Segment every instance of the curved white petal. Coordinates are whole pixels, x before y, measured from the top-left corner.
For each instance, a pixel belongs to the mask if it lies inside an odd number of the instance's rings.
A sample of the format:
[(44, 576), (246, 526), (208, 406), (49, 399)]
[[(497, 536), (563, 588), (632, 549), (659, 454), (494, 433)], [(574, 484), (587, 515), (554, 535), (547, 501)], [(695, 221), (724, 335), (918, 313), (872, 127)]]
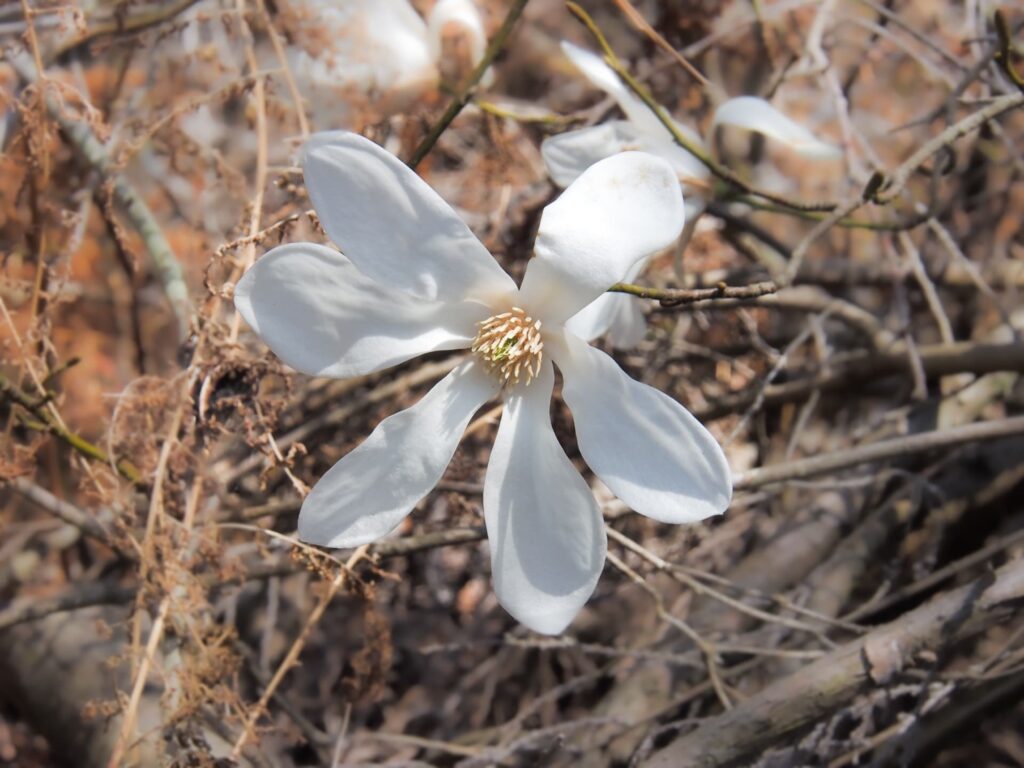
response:
[(808, 157), (823, 159), (837, 158), (842, 154), (840, 148), (820, 140), (806, 128), (785, 115), (764, 99), (748, 96), (742, 96), (728, 100), (719, 106), (714, 113), (713, 128), (723, 124), (761, 133), (784, 144), (795, 151)]
[[(626, 294), (605, 292), (566, 322), (565, 327), (569, 332), (588, 342), (608, 333), (609, 341), (614, 347), (622, 349), (635, 346), (642, 340), (646, 330), (646, 324), (640, 307), (642, 302)], [(647, 266), (651, 259), (645, 258), (637, 262), (622, 279), (627, 282), (633, 282)]]
[(594, 163), (623, 151), (641, 148), (642, 139), (630, 122), (617, 120), (558, 134), (545, 139), (541, 146), (541, 154), (552, 180), (560, 186), (565, 187), (569, 185)]
[(435, 60), (439, 60), (442, 53), (442, 39), (446, 26), (453, 25), (465, 32), (470, 46), (471, 63), (474, 67), (483, 59), (487, 44), (486, 34), (480, 13), (473, 0), (438, 0), (427, 16), (427, 25), (430, 47)]
[(597, 88), (614, 97), (620, 92), (624, 91), (628, 92), (628, 88), (611, 68), (599, 55), (578, 46), (564, 39), (560, 44), (564, 53), (578, 70)]
[(491, 554), (494, 589), (501, 604), (517, 620), (537, 632), (556, 635), (567, 626), (592, 593), (603, 568), (606, 550), (606, 535), (603, 519), (591, 491), (558, 444), (551, 427), (549, 408), (554, 376), (551, 363), (545, 360), (539, 377), (527, 386), (518, 388), (506, 396), (506, 404), (487, 470), (484, 489), (484, 512)]
[[(632, 148), (656, 154), (669, 162), (681, 178), (703, 180), (711, 176), (708, 168), (692, 154), (676, 143), (671, 133), (658, 118), (628, 87), (600, 57), (567, 41), (562, 41), (562, 49), (574, 64), (594, 85), (614, 98), (628, 118), (636, 144)], [(673, 123), (677, 130), (698, 147), (704, 148), (705, 143), (695, 130), (673, 119)]]
[(313, 135), (304, 148), (304, 174), (310, 197), (328, 235), (362, 272), (389, 288), (401, 289), (428, 300), (455, 301), (470, 297), (487, 303), (514, 292), (516, 286), (462, 220), (442, 198), (401, 161), (376, 144), (356, 134), (338, 131)]
[(686, 220), (690, 226), (696, 226), (696, 221), (704, 212), (706, 208), (706, 201), (700, 194), (690, 194), (684, 190), (684, 203), (686, 214)]
[(576, 336), (587, 341), (591, 341), (605, 334), (612, 325), (618, 310), (618, 302), (623, 294), (608, 293), (606, 292), (587, 305), (565, 323), (565, 328)]
[(641, 513), (659, 521), (671, 523), (694, 522), (726, 511), (733, 491), (730, 472), (723, 451), (709, 432), (682, 406), (658, 390), (629, 378), (609, 356), (567, 333), (560, 340), (547, 338), (545, 348), (550, 350), (563, 375), (563, 397), (573, 413), (579, 449), (589, 466), (622, 501)]
[(641, 308), (641, 301), (634, 297), (620, 293), (604, 293), (567, 321), (565, 327), (569, 332), (589, 342), (607, 333), (609, 344), (618, 349), (626, 349), (634, 347), (642, 340), (646, 332), (646, 323)]
[(427, 26), (407, 0), (289, 0), (289, 17), (296, 26), (298, 39), (318, 41), (315, 50), (306, 50), (299, 46), (289, 46), (291, 68), (301, 88), (311, 85), (332, 89), (336, 99), (348, 87), (364, 94), (380, 94), (415, 86), (424, 86), (437, 80), (437, 74), (428, 42)]
[(371, 542), (390, 532), (440, 480), (470, 420), (479, 407), (499, 391), (495, 379), (468, 360), (453, 370), (413, 406), (383, 420), (365, 441), (335, 464), (317, 483), (302, 505), (298, 523), (299, 536), (303, 541), (330, 547), (352, 547)]
[[(675, 143), (666, 130), (663, 138), (655, 139), (639, 131), (632, 122), (617, 120), (552, 136), (543, 141), (541, 147), (542, 158), (553, 181), (560, 186), (565, 187), (572, 183), (585, 170), (600, 160), (625, 151), (638, 150), (659, 156), (670, 163), (681, 181), (694, 180), (703, 181), (711, 175), (709, 169), (693, 155)], [(693, 133), (677, 122), (676, 126), (688, 133)], [(703, 147), (703, 142), (695, 136), (695, 142)]]
[(562, 50), (579, 71), (596, 87), (612, 97), (635, 127), (650, 135), (657, 136), (665, 131), (657, 117), (630, 89), (616, 73), (599, 55), (564, 40), (560, 43)]
[(642, 311), (642, 301), (638, 298), (623, 294), (617, 294), (623, 300), (615, 302), (615, 310), (607, 334), (608, 341), (615, 349), (630, 349), (635, 347), (643, 340), (647, 330), (647, 324)]
[(675, 173), (666, 161), (646, 153), (625, 152), (603, 160), (590, 167), (543, 211), (535, 247), (535, 256), (528, 265), (519, 298), (524, 308), (549, 323), (562, 323), (624, 277), (639, 260), (670, 245), (679, 236), (684, 220), (684, 207)]
[(247, 323), (285, 363), (308, 375), (344, 378), (375, 372), (431, 351), (469, 347), (476, 332), (475, 324), (490, 313), (485, 306), (473, 303), (445, 304), (423, 300), (387, 289), (359, 272), (342, 254), (330, 248), (312, 243), (295, 243), (274, 248), (255, 263), (236, 284), (234, 304)]
[(658, 138), (669, 135), (657, 117), (629, 88), (600, 56), (566, 41), (562, 41), (561, 46), (563, 51), (570, 60), (593, 85), (613, 97), (627, 117), (639, 131), (651, 137)]
[[(642, 145), (641, 149), (661, 157), (670, 163), (681, 181), (694, 180), (703, 181), (711, 177), (711, 173), (707, 166), (687, 150), (675, 143), (670, 133), (663, 130), (665, 138), (650, 139)], [(677, 128), (683, 133), (689, 136), (697, 146), (704, 147), (704, 142), (691, 130), (677, 121), (673, 121)]]

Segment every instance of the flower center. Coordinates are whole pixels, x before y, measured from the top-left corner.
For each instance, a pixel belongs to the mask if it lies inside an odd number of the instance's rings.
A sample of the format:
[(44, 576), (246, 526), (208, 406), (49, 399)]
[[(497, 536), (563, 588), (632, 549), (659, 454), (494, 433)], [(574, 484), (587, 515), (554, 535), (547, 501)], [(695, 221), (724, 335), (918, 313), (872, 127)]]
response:
[(493, 316), (479, 323), (479, 331), (471, 347), (488, 369), (500, 377), (505, 384), (517, 384), (521, 379), (525, 385), (539, 374), (542, 358), (543, 342), (540, 331), (542, 321), (531, 319), (521, 308), (512, 307), (510, 311)]

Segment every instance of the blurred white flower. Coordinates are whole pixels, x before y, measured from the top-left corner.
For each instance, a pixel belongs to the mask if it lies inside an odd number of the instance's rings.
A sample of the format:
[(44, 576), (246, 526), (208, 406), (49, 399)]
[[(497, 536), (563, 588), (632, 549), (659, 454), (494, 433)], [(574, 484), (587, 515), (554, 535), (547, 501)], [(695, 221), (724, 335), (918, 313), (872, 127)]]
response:
[(666, 161), (640, 152), (621, 153), (586, 170), (542, 215), (533, 257), (519, 289), (452, 209), (428, 185), (394, 156), (357, 134), (334, 132), (315, 135), (304, 148), (304, 179), (326, 232), (342, 251), (310, 243), (283, 244), (263, 256), (237, 283), (234, 303), (247, 322), (285, 363), (311, 376), (350, 377), (372, 373), (432, 351), (470, 348), (473, 353), (413, 406), (384, 420), (362, 444), (345, 456), (321, 478), (302, 505), (298, 534), (306, 541), (332, 547), (352, 547), (378, 539), (393, 530), (441, 478), (472, 416), (485, 402), (501, 393), (505, 407), (486, 473), (483, 502), (497, 599), (517, 620), (539, 632), (560, 633), (593, 592), (605, 560), (606, 534), (602, 516), (590, 489), (556, 441), (549, 415), (555, 364), (562, 371), (564, 399), (573, 413), (580, 452), (592, 470), (620, 499), (642, 514), (669, 523), (694, 522), (725, 511), (731, 496), (730, 473), (720, 446), (691, 414), (668, 396), (627, 376), (610, 357), (565, 330), (564, 322), (626, 275), (639, 260), (673, 242), (683, 226), (684, 211), (675, 174)]
[(424, 20), (406, 0), (289, 0), (286, 6), (299, 34), (299, 46), (291, 46), (289, 64), (318, 122), (348, 122), (353, 109), (369, 107), (378, 112), (400, 111), (437, 84), (440, 77), (439, 68), (446, 39), (459, 38), (470, 56), (466, 66), (475, 66), (483, 57), (487, 41), (481, 16), (473, 0), (438, 0)]
[[(626, 150), (642, 150), (662, 157), (672, 165), (680, 180), (688, 216), (697, 216), (703, 209), (702, 193), (711, 175), (706, 165), (675, 142), (672, 135), (655, 115), (598, 55), (563, 40), (562, 50), (592, 84), (613, 97), (627, 118), (552, 136), (542, 143), (542, 155), (551, 178), (560, 186), (566, 186), (597, 161)], [(842, 156), (839, 148), (816, 138), (811, 132), (782, 113), (764, 99), (742, 95), (724, 102), (714, 111), (711, 133), (721, 124), (762, 133), (806, 157), (820, 159), (834, 159)], [(606, 333), (612, 345), (621, 348), (633, 346), (643, 338), (646, 326), (637, 301), (626, 294), (606, 294), (569, 322), (569, 328), (584, 339), (590, 340)], [(698, 147), (707, 148), (705, 143), (696, 131), (673, 120), (678, 130)], [(636, 278), (646, 265), (640, 264), (630, 279)]]

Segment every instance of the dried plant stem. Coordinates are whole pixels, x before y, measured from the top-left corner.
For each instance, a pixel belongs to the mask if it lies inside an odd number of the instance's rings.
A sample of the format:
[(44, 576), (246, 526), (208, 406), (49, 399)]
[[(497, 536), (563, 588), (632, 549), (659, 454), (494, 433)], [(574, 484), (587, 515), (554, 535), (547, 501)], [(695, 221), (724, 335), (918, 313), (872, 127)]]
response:
[(865, 204), (865, 200), (858, 198), (849, 201), (837, 207), (815, 225), (800, 241), (792, 251), (789, 263), (783, 275), (778, 278), (785, 285), (791, 284), (795, 276), (801, 268), (810, 246), (848, 216)]
[(529, 0), (514, 0), (501, 26), (486, 50), (483, 57), (449, 105), (438, 121), (415, 149), (408, 162), (410, 168), (415, 169), (430, 151), (443, 133), (462, 110), (472, 99), (477, 86), (485, 73), (505, 44), (511, 32)]
[[(300, 133), (303, 139), (308, 138), (310, 131), (307, 116), (306, 118), (304, 103), (290, 67), (282, 41), (267, 10), (265, 0), (257, 0), (260, 16), (265, 26), (267, 34), (279, 63), (288, 90), (294, 105), (295, 112), (299, 125)], [(265, 107), (264, 109), (264, 122), (265, 120)], [(266, 130), (264, 126), (264, 135)]]
[[(192, 309), (187, 285), (182, 268), (154, 215), (141, 197), (116, 170), (106, 149), (86, 122), (71, 117), (59, 101), (50, 92), (44, 92), (44, 101), (47, 113), (58, 125), (80, 157), (105, 183), (110, 185), (113, 197), (141, 237), (177, 321), (179, 339), (186, 339), (189, 329)], [(35, 83), (40, 77), (39, 70), (23, 52), (9, 52), (7, 59), (24, 82)]]
[[(174, 411), (171, 420), (171, 424), (164, 437), (155, 471), (142, 541), (139, 546), (140, 556), (140, 583), (146, 583), (150, 569), (157, 564), (155, 554), (155, 537), (163, 512), (163, 495), (164, 479), (171, 452), (177, 444), (183, 413), (179, 406)], [(140, 592), (135, 607), (132, 630), (132, 655), (133, 669), (137, 658), (141, 636), (143, 612), (142, 593)]]
[(352, 554), (324, 592), (307, 619), (301, 631), (294, 641), (266, 687), (258, 702), (251, 708), (243, 726), (242, 731), (232, 748), (231, 759), (238, 760), (245, 745), (252, 736), (256, 723), (262, 715), (267, 705), (286, 675), (297, 662), (300, 654), (313, 630), (337, 593), (348, 581), (352, 570), (366, 555), (369, 546), (363, 545)]
[(165, 596), (159, 607), (148, 638), (144, 656), (135, 677), (133, 688), (124, 711), (120, 732), (108, 764), (108, 768), (120, 768), (131, 741), (135, 726), (136, 715), (143, 691), (161, 639), (171, 602), (169, 596)]
[[(138, 664), (138, 650), (141, 639), (144, 591), (140, 589), (136, 595), (131, 634), (131, 659), (133, 667), (134, 681), (131, 695), (122, 716), (121, 728), (109, 764), (109, 768), (119, 768), (121, 761), (133, 738), (138, 708), (154, 657), (163, 636), (164, 626), (171, 603), (171, 595), (167, 594), (163, 597), (153, 623), (142, 660)], [(155, 535), (164, 510), (163, 485), (171, 452), (176, 444), (184, 413), (184, 407), (179, 405), (174, 412), (162, 446), (155, 472), (144, 536), (140, 548), (140, 582), (145, 585), (150, 568), (157, 564), (155, 545)], [(201, 483), (197, 481), (193, 485), (189, 507), (194, 507), (198, 500), (198, 493)], [(185, 531), (191, 530), (191, 508), (182, 526)], [(180, 552), (182, 557), (187, 550), (183, 547)]]
[[(254, 263), (256, 251), (256, 236), (259, 231), (262, 212), (267, 173), (268, 143), (265, 86), (263, 77), (257, 77), (253, 91), (253, 97), (255, 104), (255, 121), (257, 148), (255, 177), (253, 183), (253, 196), (249, 206), (250, 216), (247, 242), (244, 248), (242, 262), (233, 272), (232, 278), (233, 282)], [(246, 61), (251, 74), (255, 75), (259, 70), (258, 63), (253, 45), (251, 31), (245, 19), (245, 0), (239, 0), (237, 8), (244, 29)], [(229, 341), (233, 343), (237, 340), (240, 331), (241, 317), (236, 308), (232, 317)], [(299, 100), (297, 107), (301, 114), (303, 106)]]
[(704, 656), (709, 679), (721, 705), (727, 710), (732, 708), (732, 702), (723, 684), (718, 670), (717, 649), (713, 643), (705, 639), (686, 622), (670, 613), (665, 606), (662, 594), (647, 582), (644, 578), (611, 552), (607, 552), (606, 557), (608, 562), (643, 590), (653, 601), (657, 615), (663, 621), (678, 630), (698, 647)]
[(817, 313), (839, 320), (864, 335), (874, 349), (880, 351), (887, 349), (893, 345), (896, 339), (893, 333), (883, 326), (875, 315), (852, 303), (810, 286), (798, 286), (760, 295), (741, 298), (724, 298), (706, 297), (698, 304), (683, 302), (673, 306), (687, 312), (690, 308), (714, 310), (755, 307), (765, 307), (781, 311)]
[[(465, 359), (462, 354), (445, 360), (421, 365), (385, 383), (377, 382), (365, 391), (345, 400), (339, 407), (324, 412), (305, 421), (276, 440), (279, 450), (284, 451), (295, 443), (306, 439), (320, 429), (341, 424), (350, 417), (371, 405), (381, 402), (448, 373)], [(245, 475), (257, 470), (266, 460), (262, 454), (249, 452), (247, 456), (227, 470), (222, 480), (225, 486), (229, 486)], [(375, 379), (368, 379), (368, 384)]]
[(613, 0), (620, 10), (637, 29), (645, 34), (660, 48), (670, 56), (686, 71), (705, 88), (709, 88), (713, 85), (673, 46), (651, 25), (629, 0)]
[(613, 528), (608, 527), (608, 537), (644, 559), (658, 570), (667, 574), (697, 594), (706, 595), (734, 609), (747, 614), (758, 620), (768, 623), (775, 623), (795, 630), (809, 632), (828, 644), (819, 627), (785, 616), (775, 615), (746, 604), (712, 587), (698, 581), (681, 567), (666, 561), (637, 542)]

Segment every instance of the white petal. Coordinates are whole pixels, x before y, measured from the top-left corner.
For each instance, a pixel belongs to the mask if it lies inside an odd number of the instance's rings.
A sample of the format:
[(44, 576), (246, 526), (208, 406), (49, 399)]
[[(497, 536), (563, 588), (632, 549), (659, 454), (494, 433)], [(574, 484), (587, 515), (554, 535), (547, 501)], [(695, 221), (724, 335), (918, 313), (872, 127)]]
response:
[(741, 96), (726, 101), (716, 109), (713, 121), (713, 128), (721, 124), (729, 125), (761, 133), (784, 144), (800, 154), (813, 158), (826, 159), (841, 157), (841, 150), (834, 145), (821, 141), (806, 128), (786, 116), (764, 99), (748, 96)]
[[(669, 133), (663, 130), (664, 136), (656, 139), (640, 133), (631, 122), (618, 120), (559, 134), (544, 140), (541, 146), (542, 157), (553, 181), (561, 187), (568, 186), (585, 170), (598, 161), (624, 151), (639, 150), (662, 157), (672, 165), (681, 181), (696, 179), (701, 181), (709, 177), (711, 171), (693, 155), (675, 143)], [(680, 124), (676, 126), (690, 134), (690, 130)], [(703, 142), (697, 137), (696, 142), (703, 147)]]
[(519, 298), (524, 308), (549, 323), (562, 323), (624, 277), (639, 260), (670, 245), (679, 236), (684, 220), (684, 207), (675, 173), (667, 162), (652, 155), (638, 152), (625, 152), (603, 160), (590, 167), (543, 211), (535, 247), (535, 256), (528, 265)]
[[(364, 95), (383, 95), (406, 88), (424, 87), (436, 81), (437, 74), (428, 42), (427, 28), (423, 20), (406, 0), (289, 0), (289, 17), (303, 40), (321, 41), (308, 51), (299, 46), (289, 46), (290, 62), (297, 81), (305, 91), (311, 86), (330, 89), (336, 99), (353, 96), (346, 89)], [(313, 103), (314, 111), (326, 105)]]
[[(641, 301), (627, 294), (606, 292), (600, 296), (567, 321), (565, 328), (574, 335), (586, 341), (591, 341), (607, 333), (611, 344), (620, 349), (634, 347), (643, 339), (646, 331), (646, 324), (641, 309)], [(622, 280), (632, 283), (646, 267), (650, 258), (640, 259)]]
[(564, 40), (560, 44), (564, 53), (579, 71), (597, 88), (614, 97), (621, 91), (628, 92), (628, 88), (611, 67), (607, 65), (601, 57), (568, 41)]
[(479, 407), (499, 391), (495, 379), (469, 360), (460, 365), (439, 382), (414, 406), (384, 419), (365, 441), (335, 464), (319, 481), (304, 501), (299, 518), (299, 537), (304, 541), (330, 547), (353, 547), (376, 540), (394, 529), (412, 509), (440, 480), (470, 420)]
[(643, 339), (646, 334), (647, 324), (642, 311), (642, 300), (625, 294), (619, 294), (615, 297), (622, 299), (615, 302), (615, 311), (610, 325), (607, 332), (607, 338), (612, 347), (619, 349), (630, 349), (636, 347)]
[(630, 122), (618, 120), (563, 133), (549, 137), (542, 142), (541, 153), (549, 173), (556, 184), (565, 188), (589, 167), (600, 160), (623, 151), (641, 148), (639, 134)]
[(278, 246), (259, 259), (243, 276), (235, 288), (234, 304), (244, 319), (283, 362), (306, 374), (342, 378), (362, 375), (390, 367), (416, 356), (433, 351), (468, 347), (476, 333), (475, 323), (486, 318), (490, 311), (482, 305), (470, 303), (446, 304), (424, 300), (387, 289), (364, 275), (336, 250), (309, 242)]
[(600, 56), (577, 46), (567, 41), (562, 41), (561, 46), (564, 53), (588, 80), (596, 87), (613, 97), (636, 129), (652, 137), (661, 137), (669, 134), (657, 117), (628, 87)]
[(585, 307), (565, 323), (565, 328), (576, 336), (587, 341), (591, 341), (605, 334), (612, 325), (618, 310), (618, 302), (624, 295), (606, 292)]
[[(612, 96), (629, 119), (633, 134), (638, 137), (636, 146), (630, 147), (655, 154), (667, 160), (682, 179), (689, 178), (703, 180), (710, 176), (710, 171), (700, 160), (676, 143), (671, 133), (660, 120), (629, 88), (599, 56), (563, 40), (561, 45), (565, 53), (580, 71), (597, 87)], [(673, 123), (677, 130), (696, 146), (703, 148), (705, 144), (698, 133), (691, 128), (673, 119)]]
[(427, 25), (431, 49), (435, 60), (439, 60), (442, 52), (442, 38), (445, 27), (450, 24), (456, 25), (464, 30), (470, 44), (471, 63), (475, 67), (484, 56), (487, 44), (486, 34), (480, 12), (472, 0), (438, 0), (427, 16)]
[(732, 492), (731, 474), (722, 450), (713, 437), (685, 408), (661, 392), (627, 376), (609, 356), (566, 333), (559, 344), (557, 339), (547, 338), (545, 348), (550, 350), (563, 375), (563, 397), (573, 414), (580, 453), (591, 468), (621, 500), (639, 512), (661, 522), (676, 523), (694, 522), (726, 511)]
[[(666, 144), (677, 148), (679, 152), (689, 154), (673, 140), (671, 133), (648, 107), (604, 61), (600, 56), (567, 41), (562, 40), (562, 49), (578, 70), (584, 74), (591, 83), (612, 97), (639, 133), (647, 137), (651, 142)], [(676, 121), (676, 127), (697, 145), (703, 145), (699, 135), (692, 129)], [(706, 169), (704, 165), (691, 156), (691, 161)], [(646, 146), (646, 151), (653, 152), (652, 146)], [(671, 153), (663, 147), (663, 152)]]
[(696, 226), (696, 219), (702, 215), (706, 207), (706, 203), (704, 198), (698, 194), (692, 194), (684, 189), (684, 201), (686, 221), (692, 226)]
[(327, 234), (362, 272), (388, 287), (404, 290), (429, 300), (456, 301), (468, 296), (488, 303), (515, 291), (515, 284), (449, 205), (414, 172), (384, 149), (359, 135), (339, 131), (313, 135), (304, 149), (304, 172), (308, 191)]
[[(709, 178), (711, 174), (707, 166), (691, 153), (676, 143), (670, 133), (663, 129), (664, 137), (653, 138), (649, 139), (641, 146), (642, 150), (658, 155), (670, 163), (681, 181), (694, 180), (703, 181)], [(678, 122), (673, 120), (674, 125), (695, 144), (700, 147), (704, 147), (704, 143), (692, 130)]]
[(605, 293), (571, 318), (565, 325), (566, 330), (578, 337), (587, 341), (591, 341), (607, 333), (609, 344), (618, 349), (626, 349), (634, 347), (642, 340), (646, 332), (646, 323), (641, 308), (641, 300), (623, 293)]
[(488, 466), (484, 490), (484, 512), (492, 558), (494, 590), (503, 607), (520, 622), (539, 633), (556, 634), (564, 630), (592, 593), (605, 563), (606, 535), (602, 516), (590, 490), (558, 444), (551, 427), (549, 408), (554, 376), (551, 363), (546, 361), (537, 380), (506, 395), (506, 404)]

